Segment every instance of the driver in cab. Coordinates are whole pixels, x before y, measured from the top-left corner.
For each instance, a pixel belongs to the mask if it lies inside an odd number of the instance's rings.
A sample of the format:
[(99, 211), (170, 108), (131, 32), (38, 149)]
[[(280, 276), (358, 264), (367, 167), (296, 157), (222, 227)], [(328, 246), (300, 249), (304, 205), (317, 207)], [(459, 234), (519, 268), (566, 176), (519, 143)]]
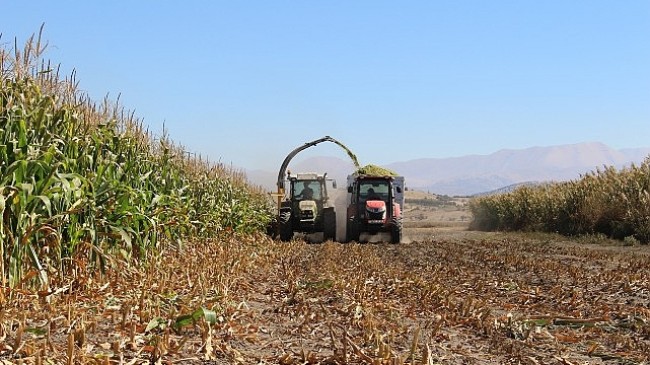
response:
[(312, 200), (313, 198), (313, 188), (312, 190), (309, 186), (309, 182), (307, 181), (306, 180), (303, 184), (303, 188), (301, 194), (302, 201), (303, 200)]
[(381, 200), (380, 196), (376, 193), (375, 192), (373, 188), (369, 188), (367, 192), (367, 200)]

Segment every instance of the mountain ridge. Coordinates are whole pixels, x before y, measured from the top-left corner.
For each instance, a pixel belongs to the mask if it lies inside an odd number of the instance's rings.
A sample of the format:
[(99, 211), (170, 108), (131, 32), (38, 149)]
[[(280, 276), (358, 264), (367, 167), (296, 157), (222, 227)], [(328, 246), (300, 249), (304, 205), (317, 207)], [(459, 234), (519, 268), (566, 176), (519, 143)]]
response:
[[(511, 185), (531, 181), (543, 182), (571, 180), (605, 166), (612, 166), (619, 168), (641, 163), (650, 153), (650, 147), (614, 149), (601, 142), (586, 142), (582, 143), (543, 147), (537, 146), (521, 149), (502, 149), (487, 155), (476, 154), (445, 158), (421, 158), (381, 165), (405, 176), (408, 188), (446, 195), (473, 195), (495, 190)], [(347, 175), (355, 170), (352, 163), (336, 157), (320, 156), (294, 161), (290, 166), (291, 171), (309, 171), (326, 172), (343, 186)], [(256, 170), (246, 172), (250, 181), (256, 184), (274, 189), (278, 174)]]

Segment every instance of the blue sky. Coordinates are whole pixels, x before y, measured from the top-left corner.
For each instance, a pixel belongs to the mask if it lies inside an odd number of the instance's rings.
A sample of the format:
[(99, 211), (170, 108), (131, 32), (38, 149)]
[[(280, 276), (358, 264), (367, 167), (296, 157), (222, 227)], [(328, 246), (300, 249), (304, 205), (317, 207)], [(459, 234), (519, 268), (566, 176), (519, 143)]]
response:
[[(500, 150), (599, 141), (615, 148), (650, 147), (650, 0), (468, 1), (185, 1), (0, 1), (0, 42), (9, 48), (17, 37), (19, 44), (45, 24), (44, 38), (50, 42), (47, 57), (67, 70), (75, 69), (81, 88), (96, 100), (121, 94), (121, 103), (142, 119), (157, 134), (165, 124), (172, 138), (190, 151), (234, 166), (275, 171), (289, 151), (306, 142), (328, 134), (351, 147), (362, 163), (384, 164), (426, 157), (438, 158), (491, 153)], [(345, 158), (345, 154), (332, 144), (321, 144), (300, 156), (329, 155)]]

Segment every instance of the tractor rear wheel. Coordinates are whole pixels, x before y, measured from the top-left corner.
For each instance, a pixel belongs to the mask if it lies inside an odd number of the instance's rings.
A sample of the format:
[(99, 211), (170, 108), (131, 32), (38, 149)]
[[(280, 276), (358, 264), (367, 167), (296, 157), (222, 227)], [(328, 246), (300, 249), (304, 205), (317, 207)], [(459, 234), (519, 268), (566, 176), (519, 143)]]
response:
[(353, 220), (349, 220), (347, 221), (346, 234), (346, 242), (349, 242), (354, 241), (359, 242), (360, 234), (360, 232), (359, 223)]
[(324, 241), (331, 240), (336, 241), (336, 214), (334, 208), (325, 208), (323, 214), (324, 236)]
[(401, 242), (402, 238), (402, 223), (401, 219), (397, 218), (393, 218), (391, 222), (391, 243), (394, 244), (398, 244)]

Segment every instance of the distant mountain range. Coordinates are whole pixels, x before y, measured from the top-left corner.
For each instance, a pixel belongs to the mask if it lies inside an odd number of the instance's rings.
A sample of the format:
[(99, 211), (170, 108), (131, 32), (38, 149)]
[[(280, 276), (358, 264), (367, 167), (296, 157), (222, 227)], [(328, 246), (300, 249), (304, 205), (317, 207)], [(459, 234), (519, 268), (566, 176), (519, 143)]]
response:
[[(425, 158), (393, 163), (383, 166), (405, 176), (408, 188), (439, 194), (452, 195), (472, 195), (500, 189), (515, 184), (526, 182), (564, 181), (578, 178), (583, 174), (593, 171), (604, 166), (612, 166), (619, 168), (641, 163), (650, 153), (650, 147), (615, 150), (602, 143), (596, 142), (546, 147), (534, 147), (518, 150), (506, 149), (487, 155), (472, 155), (449, 158)], [(344, 186), (347, 175), (354, 170), (351, 162), (335, 157), (314, 157), (292, 163), (290, 169), (294, 171), (305, 171), (326, 172)], [(255, 170), (246, 173), (252, 183), (274, 191), (278, 173)]]

